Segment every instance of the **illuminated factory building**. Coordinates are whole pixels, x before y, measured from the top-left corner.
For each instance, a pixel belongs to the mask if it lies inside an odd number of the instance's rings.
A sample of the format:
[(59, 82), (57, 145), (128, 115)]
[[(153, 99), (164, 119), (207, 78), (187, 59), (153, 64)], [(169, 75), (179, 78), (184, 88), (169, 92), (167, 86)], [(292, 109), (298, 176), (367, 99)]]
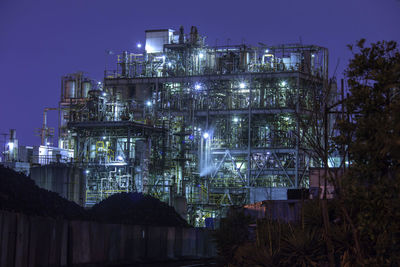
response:
[(73, 164), (85, 170), (86, 186), (85, 205), (90, 206), (115, 193), (133, 191), (148, 193), (174, 206), (187, 207), (187, 220), (200, 225), (206, 217), (219, 217), (229, 206), (246, 204), (268, 199), (285, 199), (287, 188), (308, 187), (309, 167), (311, 163), (310, 151), (301, 140), (303, 130), (299, 125), (298, 118), (312, 108), (312, 100), (317, 92), (322, 92), (328, 80), (328, 52), (325, 48), (312, 45), (290, 44), (273, 46), (261, 45), (257, 46), (247, 45), (208, 46), (196, 27), (192, 27), (189, 34), (185, 34), (182, 27), (178, 30), (147, 30), (145, 45), (133, 52), (125, 51), (116, 56), (115, 70), (106, 70), (103, 82), (95, 83), (80, 72), (63, 77), (60, 106), (60, 121), (59, 148), (74, 150)]

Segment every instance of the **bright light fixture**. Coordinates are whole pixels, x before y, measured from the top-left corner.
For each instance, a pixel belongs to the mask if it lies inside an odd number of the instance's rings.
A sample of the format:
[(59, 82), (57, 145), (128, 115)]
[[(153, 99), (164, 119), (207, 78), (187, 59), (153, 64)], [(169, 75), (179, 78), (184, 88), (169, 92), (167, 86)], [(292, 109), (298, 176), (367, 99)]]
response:
[(239, 84), (240, 89), (244, 89), (246, 86), (247, 85), (243, 82)]
[(102, 92), (104, 93), (101, 95), (106, 96), (107, 95), (106, 92)]
[(141, 48), (142, 46), (141, 42), (140, 44), (139, 42), (137, 45), (137, 48)]
[(286, 86), (287, 85), (286, 81), (282, 81), (281, 84), (281, 86)]
[(209, 137), (209, 133), (207, 132), (206, 131), (203, 135), (204, 140), (205, 139), (208, 139)]
[(90, 173), (90, 170), (87, 170), (85, 171), (87, 175), (88, 174)]
[(234, 117), (233, 120), (236, 124), (239, 120), (237, 117)]
[(315, 54), (312, 54), (311, 57), (314, 58), (315, 56)]
[(266, 48), (265, 53), (269, 53), (269, 49), (267, 49)]
[(168, 62), (167, 66), (168, 64), (168, 67), (170, 67), (172, 66), (171, 62)]
[(204, 54), (202, 53), (201, 54), (200, 52), (199, 57), (201, 60), (204, 56)]
[(8, 144), (9, 150), (13, 150), (14, 146), (14, 143), (13, 142), (9, 142)]
[(123, 158), (120, 154), (117, 158), (117, 160), (122, 161), (123, 161)]
[(103, 136), (102, 139), (105, 140), (106, 140), (106, 136)]
[(196, 90), (200, 90), (201, 89), (201, 85), (199, 84), (195, 84), (195, 88)]
[(152, 103), (149, 99), (146, 103), (146, 104), (148, 107), (152, 106)]

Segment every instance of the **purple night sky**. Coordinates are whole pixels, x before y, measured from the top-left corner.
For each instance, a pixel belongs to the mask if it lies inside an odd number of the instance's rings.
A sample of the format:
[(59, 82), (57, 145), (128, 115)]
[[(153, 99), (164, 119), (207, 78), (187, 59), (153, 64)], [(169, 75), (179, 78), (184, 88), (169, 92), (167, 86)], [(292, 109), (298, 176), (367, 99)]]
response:
[[(308, 0), (220, 1), (216, 0), (190, 1), (159, 0), (147, 1), (123, 0), (0, 0), (0, 74), (1, 80), (0, 133), (7, 133), (10, 128), (16, 128), (20, 145), (40, 145), (40, 138), (34, 135), (34, 129), (41, 127), (43, 109), (47, 107), (57, 107), (60, 94), (60, 79), (62, 75), (84, 70), (93, 79), (102, 80), (105, 63), (111, 66), (112, 59), (105, 56), (105, 50), (123, 51), (135, 49), (137, 41), (144, 43), (144, 30), (149, 29), (172, 28), (177, 29), (183, 24), (186, 33), (190, 31), (191, 24), (197, 26), (200, 34), (208, 36), (207, 41), (209, 45), (226, 44), (228, 39), (230, 44), (244, 42), (254, 44), (261, 42), (269, 45), (300, 42), (328, 47), (330, 54), (330, 72), (332, 76), (340, 58), (336, 74), (340, 80), (346, 64), (351, 55), (345, 46), (361, 38), (366, 38), (368, 42), (382, 40), (394, 40), (400, 43), (400, 0), (340, 0), (332, 1)], [(57, 112), (49, 112), (50, 127), (57, 127)], [(0, 135), (0, 143), (4, 139)]]

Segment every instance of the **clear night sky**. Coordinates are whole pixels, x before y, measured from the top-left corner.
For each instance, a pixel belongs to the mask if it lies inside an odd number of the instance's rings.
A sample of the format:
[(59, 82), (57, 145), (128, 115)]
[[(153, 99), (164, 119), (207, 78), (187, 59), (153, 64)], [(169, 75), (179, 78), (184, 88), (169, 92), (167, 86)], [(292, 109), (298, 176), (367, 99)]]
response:
[[(200, 1), (132, 0), (0, 0), (0, 133), (7, 133), (9, 128), (16, 128), (20, 144), (31, 145), (40, 145), (40, 138), (34, 136), (34, 128), (41, 128), (43, 108), (48, 107), (57, 107), (60, 93), (60, 79), (62, 75), (82, 70), (88, 73), (93, 79), (102, 80), (106, 58), (105, 49), (118, 51), (134, 49), (138, 41), (144, 42), (144, 30), (149, 29), (172, 28), (178, 29), (181, 24), (185, 27), (185, 32), (189, 32), (191, 24), (197, 26), (200, 34), (208, 36), (207, 43), (214, 46), (217, 38), (219, 44), (226, 44), (229, 37), (229, 44), (246, 42), (252, 44), (260, 42), (271, 45), (282, 43), (295, 43), (301, 40), (305, 44), (314, 44), (327, 47), (330, 53), (330, 72), (332, 76), (339, 58), (340, 60), (336, 75), (340, 78), (350, 56), (345, 44), (353, 43), (360, 38), (367, 38), (367, 41), (388, 40), (395, 40), (400, 43), (400, 0), (290, 0), (236, 1), (204, 0)], [(55, 112), (49, 112), (51, 126), (57, 127), (57, 117)], [(110, 57), (106, 62), (112, 62)]]

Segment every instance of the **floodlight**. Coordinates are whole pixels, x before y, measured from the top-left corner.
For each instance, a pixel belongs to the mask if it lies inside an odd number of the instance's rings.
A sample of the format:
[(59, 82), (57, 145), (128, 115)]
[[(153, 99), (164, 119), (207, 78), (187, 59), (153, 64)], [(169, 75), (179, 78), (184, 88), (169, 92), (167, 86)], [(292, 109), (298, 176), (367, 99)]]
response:
[(206, 131), (203, 135), (204, 140), (205, 139), (208, 139), (209, 137), (209, 133), (207, 132)]

